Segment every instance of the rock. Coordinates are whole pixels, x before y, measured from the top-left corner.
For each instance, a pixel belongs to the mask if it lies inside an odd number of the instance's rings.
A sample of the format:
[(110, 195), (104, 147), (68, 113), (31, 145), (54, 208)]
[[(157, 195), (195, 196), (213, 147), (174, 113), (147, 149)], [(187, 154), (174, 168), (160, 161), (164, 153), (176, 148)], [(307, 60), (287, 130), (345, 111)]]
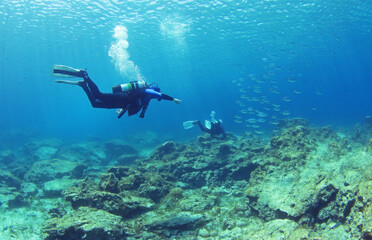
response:
[(204, 135), (202, 136), (198, 136), (197, 140), (200, 145), (204, 148), (211, 148), (212, 144), (211, 140), (212, 140), (210, 136)]
[(62, 206), (57, 204), (56, 206), (50, 209), (49, 208), (48, 215), (52, 218), (61, 218), (67, 213), (66, 209)]
[(12, 168), (10, 169), (12, 170), (10, 170), (12, 174), (20, 179), (24, 179), (24, 175), (26, 174), (29, 169), (29, 167), (23, 166), (16, 166)]
[(198, 213), (204, 213), (209, 210), (213, 208), (217, 203), (218, 199), (215, 195), (206, 194), (202, 196), (191, 196), (187, 198), (180, 199), (179, 206), (182, 211)]
[(180, 154), (185, 148), (185, 146), (178, 144), (172, 141), (168, 141), (160, 146), (151, 154), (150, 159), (154, 160), (155, 161), (161, 161), (166, 162), (173, 161), (178, 158), (178, 157)]
[(323, 142), (327, 140), (334, 140), (334, 141), (338, 139), (337, 133), (329, 126), (319, 128), (311, 129), (311, 135), (316, 138), (317, 141), (319, 142)]
[(119, 181), (116, 177), (114, 173), (107, 173), (101, 175), (101, 180), (99, 184), (99, 186), (100, 190), (113, 193), (118, 193), (120, 192), (119, 185)]
[(28, 195), (32, 196), (36, 195), (37, 191), (38, 193), (38, 188), (36, 184), (28, 182), (23, 182), (21, 186), (21, 191)]
[(145, 182), (145, 178), (142, 173), (133, 171), (134, 172), (130, 175), (126, 177), (121, 178), (120, 182), (119, 183), (119, 187), (121, 191), (132, 190), (137, 190), (141, 184), (142, 184)]
[(46, 222), (43, 230), (46, 235), (46, 240), (65, 239), (77, 239), (98, 240), (96, 239), (105, 240), (119, 240), (126, 239), (128, 236), (127, 232), (128, 230), (122, 221), (120, 217), (101, 210), (94, 209), (86, 207), (80, 207), (77, 211), (67, 214), (60, 218), (52, 218)]
[(124, 177), (126, 177), (133, 174), (134, 173), (134, 169), (132, 167), (126, 166), (115, 166), (110, 168), (106, 171), (109, 173), (113, 173), (117, 179), (121, 180)]
[(70, 202), (74, 209), (78, 209), (79, 207), (86, 206), (104, 210), (113, 214), (121, 216), (127, 218), (133, 217), (133, 216), (150, 210), (154, 206), (153, 202), (148, 199), (143, 198), (132, 195), (127, 195), (125, 196), (108, 192), (104, 192), (84, 189), (80, 189), (75, 187), (72, 187), (64, 192), (65, 199)]
[(202, 238), (206, 238), (210, 236), (210, 234), (208, 230), (204, 228), (202, 228), (199, 232), (199, 236), (204, 237)]
[(15, 195), (14, 188), (6, 188), (2, 187), (1, 189), (0, 187), (0, 202), (2, 207), (7, 206), (8, 201), (15, 198)]
[(163, 197), (167, 195), (172, 187), (173, 184), (169, 181), (168, 177), (170, 177), (166, 174), (163, 174), (154, 172), (150, 172), (145, 174), (145, 181), (139, 186), (138, 191), (140, 196), (144, 197), (149, 198), (155, 202), (157, 202)]
[(120, 140), (112, 140), (110, 141), (105, 143), (104, 145), (106, 149), (108, 156), (113, 157), (111, 158), (116, 158), (123, 155), (138, 155), (138, 150), (131, 146)]
[(81, 142), (79, 143), (70, 145), (63, 148), (58, 154), (58, 158), (61, 159), (73, 162), (78, 162), (87, 164), (92, 165), (98, 165), (107, 164), (107, 162), (114, 159), (109, 158), (106, 153), (106, 149), (100, 143), (94, 142)]
[(278, 136), (274, 136), (271, 140), (271, 155), (275, 156), (283, 161), (300, 160), (305, 160), (310, 151), (314, 148), (314, 143), (310, 136), (310, 130), (302, 125), (297, 126), (286, 129)]
[(278, 124), (277, 126), (282, 129), (285, 128), (290, 128), (294, 127), (299, 126), (307, 127), (309, 124), (307, 120), (302, 118), (293, 118), (291, 119), (280, 119)]
[(128, 166), (128, 165), (132, 165), (134, 164), (136, 160), (140, 158), (137, 154), (132, 154), (128, 155), (122, 155), (118, 157), (117, 156), (116, 162), (117, 160), (117, 165)]
[(6, 187), (2, 186), (4, 187), (0, 187), (0, 205), (5, 205), (1, 207), (7, 206), (9, 208), (14, 208), (23, 207), (28, 205), (30, 201), (30, 195), (21, 192), (16, 190), (14, 187)]
[(48, 160), (53, 158), (57, 152), (58, 150), (57, 148), (49, 146), (43, 146), (39, 148), (33, 153), (33, 157), (38, 160)]
[(147, 224), (150, 229), (152, 230), (165, 231), (163, 230), (172, 231), (180, 231), (191, 230), (201, 226), (205, 223), (203, 220), (203, 215), (199, 214), (194, 214), (187, 212), (182, 212), (177, 214), (171, 215), (169, 215), (161, 219), (156, 220), (149, 224)]
[(328, 148), (329, 152), (331, 152), (335, 157), (339, 157), (346, 154), (347, 152), (351, 152), (352, 150), (347, 140), (345, 139), (338, 139), (338, 141), (330, 141), (328, 144)]
[[(281, 170), (277, 169), (277, 172), (264, 176), (264, 179), (261, 179), (262, 175), (257, 173), (249, 183), (249, 187), (246, 192), (249, 202), (249, 206), (257, 212), (258, 216), (265, 220), (272, 220), (278, 218), (282, 219), (285, 218), (296, 220), (307, 214), (311, 215), (311, 219), (314, 220), (318, 213), (320, 208), (324, 207), (323, 203), (327, 203), (333, 200), (326, 197), (329, 195), (334, 197), (333, 191), (334, 187), (326, 188), (325, 182), (321, 182), (322, 178), (319, 179), (314, 172), (309, 173), (308, 178), (306, 182), (301, 181), (300, 174), (294, 171), (292, 172), (287, 172), (285, 168)], [(318, 192), (324, 191), (324, 197)]]
[(14, 193), (14, 197), (9, 199), (8, 202), (9, 209), (10, 208), (15, 208), (24, 207), (28, 205), (29, 205), (29, 199), (24, 196), (24, 194), (20, 193)]
[(223, 144), (219, 145), (218, 149), (218, 153), (217, 155), (221, 158), (226, 158), (228, 155), (233, 153), (235, 149), (231, 145), (227, 144)]
[(36, 141), (28, 143), (23, 146), (23, 152), (26, 156), (31, 157), (31, 159), (35, 161), (46, 160), (51, 159), (56, 156), (57, 153), (61, 144), (58, 140), (52, 139), (45, 139), (47, 140), (40, 141)]
[(5, 151), (0, 151), (0, 163), (3, 164), (7, 165), (15, 161), (15, 157), (12, 151), (10, 150), (3, 150)]
[(72, 178), (83, 178), (83, 173), (87, 166), (83, 164), (77, 162), (73, 162), (56, 159), (52, 159), (54, 160), (49, 160), (39, 161), (35, 163), (30, 170), (26, 173), (25, 177), (26, 181), (34, 182), (37, 183), (41, 183), (55, 179), (64, 177), (66, 176)]
[(329, 217), (329, 213), (325, 213), (323, 212), (328, 210), (324, 210), (330, 203), (336, 199), (337, 194), (339, 190), (335, 188), (331, 183), (320, 190), (316, 197), (309, 208), (308, 208), (307, 212), (312, 220), (312, 221), (320, 223), (325, 222)]
[(245, 163), (237, 166), (236, 167), (234, 166), (232, 171), (230, 175), (233, 180), (236, 181), (244, 180), (249, 181), (251, 173), (259, 166), (258, 164), (250, 163)]
[[(372, 181), (370, 180), (368, 181), (360, 182), (352, 192), (357, 193), (354, 198), (344, 194), (345, 199), (344, 204), (346, 203), (346, 207), (344, 208), (344, 212), (348, 213), (348, 214), (344, 221), (349, 228), (348, 232), (350, 232), (359, 239), (363, 239), (367, 240), (372, 239)], [(349, 199), (354, 199), (355, 201), (351, 200)]]
[(289, 235), (287, 239), (309, 239), (310, 234), (310, 230), (306, 228), (298, 228), (296, 229)]
[(9, 187), (20, 188), (21, 184), (21, 180), (20, 179), (9, 172), (2, 169), (0, 169), (0, 187), (3, 186)]
[(62, 192), (67, 189), (73, 186), (77, 181), (77, 180), (64, 177), (64, 178), (52, 180), (44, 183), (43, 186), (44, 197), (52, 198), (55, 197), (62, 197)]
[(278, 220), (273, 220), (266, 223), (265, 222), (264, 228), (256, 232), (251, 236), (246, 239), (288, 239), (288, 237), (298, 226), (299, 225), (295, 222), (287, 219), (276, 219)]

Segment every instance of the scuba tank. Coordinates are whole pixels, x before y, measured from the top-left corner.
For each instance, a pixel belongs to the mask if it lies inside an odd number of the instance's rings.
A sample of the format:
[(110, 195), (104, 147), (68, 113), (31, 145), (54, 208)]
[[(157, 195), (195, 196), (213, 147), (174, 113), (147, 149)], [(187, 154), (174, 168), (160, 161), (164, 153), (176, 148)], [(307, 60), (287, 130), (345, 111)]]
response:
[(114, 86), (112, 88), (113, 93), (125, 92), (129, 92), (138, 90), (147, 86), (146, 82), (144, 81), (133, 81), (131, 82)]

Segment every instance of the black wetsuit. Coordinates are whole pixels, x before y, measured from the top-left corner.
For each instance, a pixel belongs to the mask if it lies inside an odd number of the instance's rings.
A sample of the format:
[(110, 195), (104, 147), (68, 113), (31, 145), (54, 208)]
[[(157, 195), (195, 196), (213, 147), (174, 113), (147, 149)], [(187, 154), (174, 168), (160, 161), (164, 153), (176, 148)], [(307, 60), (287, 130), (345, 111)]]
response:
[(85, 81), (80, 85), (86, 93), (91, 103), (94, 108), (109, 108), (107, 109), (120, 108), (124, 110), (124, 111), (128, 111), (128, 115), (130, 116), (137, 113), (142, 109), (140, 117), (143, 118), (146, 110), (151, 99), (166, 100), (172, 101), (174, 98), (162, 93), (155, 90), (149, 87), (130, 92), (105, 93), (101, 93), (98, 88), (96, 84), (89, 78), (86, 72), (85, 72), (83, 77)]
[(211, 128), (209, 129), (204, 126), (198, 119), (195, 123), (197, 124), (202, 131), (210, 134), (211, 136), (212, 137), (218, 139), (222, 139), (226, 138), (226, 134), (224, 130), (221, 125), (221, 122), (218, 121), (214, 122), (212, 120), (211, 124)]

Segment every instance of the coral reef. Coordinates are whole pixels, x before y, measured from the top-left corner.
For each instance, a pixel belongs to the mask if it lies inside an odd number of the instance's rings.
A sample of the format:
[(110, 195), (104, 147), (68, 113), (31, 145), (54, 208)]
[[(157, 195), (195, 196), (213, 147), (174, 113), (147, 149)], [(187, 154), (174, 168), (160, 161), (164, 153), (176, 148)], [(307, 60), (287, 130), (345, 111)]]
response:
[(65, 146), (56, 140), (27, 143), (22, 149), (28, 153), (30, 165), (22, 165), (16, 153), (7, 149), (0, 151), (0, 212), (9, 214), (19, 212), (23, 209), (37, 209), (38, 227), (31, 227), (31, 223), (23, 223), (32, 230), (29, 234), (16, 228), (13, 223), (4, 223), (0, 237), (5, 239), (15, 235), (30, 239), (36, 234), (42, 239), (253, 239), (372, 239), (372, 131), (368, 131), (370, 118), (366, 118), (365, 124), (350, 130), (337, 131), (329, 127), (312, 127), (305, 119), (280, 120), (278, 133), (271, 137), (256, 137), (238, 136), (228, 133), (227, 139), (219, 140), (201, 136), (187, 143), (166, 141), (149, 154), (141, 152), (127, 142), (117, 139), (106, 141), (102, 144), (90, 141)]

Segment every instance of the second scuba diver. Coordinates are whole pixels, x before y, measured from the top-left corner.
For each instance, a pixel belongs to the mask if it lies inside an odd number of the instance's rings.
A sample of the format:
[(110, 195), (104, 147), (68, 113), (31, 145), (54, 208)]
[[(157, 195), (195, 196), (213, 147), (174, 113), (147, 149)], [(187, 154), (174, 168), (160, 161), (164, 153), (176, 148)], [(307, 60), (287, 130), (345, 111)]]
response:
[(198, 125), (201, 130), (202, 131), (208, 133), (209, 133), (212, 138), (220, 139), (221, 140), (226, 138), (226, 134), (223, 128), (222, 127), (222, 121), (221, 119), (217, 120), (215, 118), (215, 111), (212, 111), (210, 117), (211, 115), (211, 121), (205, 120), (205, 126), (198, 120), (191, 121), (187, 121), (183, 123), (184, 128), (187, 129), (191, 128), (195, 125)]
[(113, 87), (113, 93), (101, 93), (96, 85), (89, 77), (86, 71), (73, 68), (61, 65), (54, 65), (52, 75), (56, 77), (76, 77), (83, 78), (83, 80), (76, 81), (56, 80), (54, 81), (58, 83), (63, 83), (81, 86), (87, 95), (91, 103), (94, 108), (105, 108), (110, 109), (117, 108), (118, 119), (128, 111), (128, 117), (135, 114), (142, 110), (140, 114), (140, 118), (143, 118), (151, 99), (174, 101), (178, 105), (181, 101), (181, 100), (174, 98), (163, 93), (161, 93), (160, 88), (156, 85), (149, 85), (144, 81), (134, 81), (129, 83), (118, 85)]

